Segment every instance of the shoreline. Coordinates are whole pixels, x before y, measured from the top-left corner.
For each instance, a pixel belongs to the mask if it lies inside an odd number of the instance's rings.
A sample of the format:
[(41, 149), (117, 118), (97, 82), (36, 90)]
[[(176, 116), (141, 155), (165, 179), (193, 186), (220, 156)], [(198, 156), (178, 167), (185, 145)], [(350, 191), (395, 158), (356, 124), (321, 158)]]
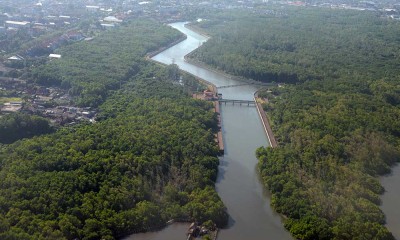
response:
[[(234, 80), (251, 84), (252, 83), (263, 83), (254, 80), (248, 79), (241, 77), (235, 76), (220, 70), (214, 68), (202, 62), (195, 60), (190, 57), (191, 54), (199, 48), (196, 48), (184, 56), (184, 60), (189, 63), (198, 67), (203, 68), (208, 70), (222, 75), (233, 80)], [(256, 108), (268, 139), (268, 141), (271, 147), (274, 148), (278, 147), (278, 145), (269, 122), (269, 120), (261, 104), (257, 101), (259, 89), (254, 94), (254, 99)], [(189, 23), (184, 25), (185, 27), (195, 32), (208, 38), (212, 37), (197, 27), (193, 26), (193, 25)], [(271, 86), (276, 85), (275, 83), (271, 83)], [(215, 89), (215, 93), (217, 94), (217, 89)], [(214, 84), (210, 83), (214, 88)], [(221, 122), (221, 119), (218, 120)], [(221, 138), (222, 140), (222, 135)]]
[(184, 60), (188, 63), (195, 66), (206, 69), (207, 70), (224, 76), (230, 79), (241, 82), (250, 84), (268, 86), (275, 86), (279, 84), (274, 82), (270, 83), (263, 82), (250, 79), (238, 76), (232, 75), (222, 70), (217, 69), (210, 66), (205, 63), (195, 60), (190, 56), (196, 49), (189, 53), (184, 56)]
[[(219, 149), (219, 156), (222, 156), (224, 153), (224, 147), (222, 131), (222, 122), (220, 113), (219, 102), (217, 101), (212, 101), (214, 106), (214, 112), (217, 113), (218, 117), (218, 126), (219, 130), (216, 134), (216, 135), (215, 139)], [(147, 54), (146, 55), (145, 59), (152, 62), (163, 66), (167, 66), (167, 64), (163, 63), (157, 61), (152, 59), (152, 57), (181, 42), (182, 42), (187, 39), (187, 35), (185, 35), (173, 42), (167, 45), (167, 47), (163, 47), (157, 50)], [(213, 92), (214, 97), (218, 95), (218, 90), (215, 84), (212, 83), (182, 69), (179, 69), (179, 71), (194, 77), (196, 81), (204, 85), (212, 92)]]
[(182, 42), (187, 39), (187, 35), (183, 34), (183, 36), (165, 46), (162, 47), (154, 51), (150, 52), (145, 55), (145, 57), (147, 60), (150, 59), (156, 55), (164, 51), (169, 48)]
[[(258, 90), (253, 93), (254, 100), (256, 104), (256, 108), (268, 139), (268, 141), (271, 147), (277, 147), (276, 141), (269, 125), (268, 119), (260, 103), (257, 102)], [(215, 69), (213, 69), (203, 63), (195, 63), (188, 57), (195, 49), (189, 53), (184, 56), (185, 61), (191, 64), (225, 76), (233, 80), (251, 84), (252, 83), (262, 83), (253, 80), (236, 77), (220, 71)], [(218, 120), (218, 131), (215, 139), (220, 151), (220, 156), (224, 154), (224, 146), (222, 132), (222, 120), (221, 118), (219, 100), (213, 100), (214, 110), (217, 114)], [(163, 66), (167, 66), (168, 64), (156, 61), (152, 57), (183, 41), (187, 39), (187, 35), (185, 35), (180, 38), (169, 44), (168, 45), (150, 53), (146, 54), (146, 60), (150, 61)], [(208, 81), (197, 76), (182, 69), (178, 69), (182, 72), (194, 77), (196, 81), (200, 83), (205, 85), (211, 92), (212, 90), (214, 96), (217, 96), (218, 90), (216, 85)], [(204, 34), (200, 33), (195, 29), (191, 26), (186, 24), (185, 26), (191, 30), (201, 35), (205, 36), (209, 38), (211, 36)], [(218, 238), (218, 229), (214, 236), (214, 240)], [(167, 223), (164, 227), (168, 225)]]
[(193, 25), (193, 22), (189, 22), (184, 25), (184, 26), (190, 30), (191, 30), (196, 33), (208, 38), (212, 38), (211, 37), (208, 33), (204, 31), (200, 28), (196, 26)]
[[(258, 93), (264, 88), (261, 88), (253, 93), (253, 97), (257, 111), (261, 121), (266, 135), (271, 148), (277, 148), (278, 146), (277, 142), (272, 130), (268, 117), (261, 104), (257, 101), (258, 97)], [(249, 83), (263, 83), (254, 80), (238, 77), (217, 69), (211, 67), (202, 62), (197, 61), (189, 57), (191, 54), (198, 49), (198, 47), (184, 56), (184, 60), (188, 63), (193, 65), (213, 72), (224, 76), (233, 80)], [(203, 34), (195, 28), (189, 24), (189, 29), (201, 35), (211, 38), (211, 36), (207, 34)], [(259, 181), (262, 185), (264, 190), (269, 191), (269, 188), (265, 185), (263, 181)], [(282, 221), (288, 217), (283, 214), (278, 213)], [(273, 86), (278, 86), (278, 83), (269, 83)], [(271, 207), (276, 213), (276, 209), (271, 206)], [(217, 235), (216, 237), (214, 240), (217, 240)], [(187, 25), (184, 26), (187, 27)]]
[(277, 141), (276, 140), (269, 122), (269, 120), (261, 104), (257, 101), (258, 97), (258, 94), (259, 90), (254, 93), (254, 99), (259, 116), (262, 123), (269, 142), (271, 148), (275, 148), (278, 147)]
[[(254, 84), (260, 83), (261, 84), (269, 84), (267, 83), (263, 83), (263, 82), (250, 79), (234, 75), (233, 75), (222, 70), (220, 70), (210, 66), (203, 62), (195, 60), (196, 59), (191, 58), (191, 55), (199, 48), (196, 48), (190, 52), (185, 55), (184, 58), (185, 62), (189, 63), (193, 65), (222, 75), (233, 80), (238, 81)], [(207, 33), (199, 27), (195, 26), (191, 23), (186, 23), (184, 26), (190, 30), (209, 39), (213, 37)], [(269, 83), (272, 85), (278, 85), (275, 83)]]
[[(216, 100), (212, 101), (214, 107), (214, 111), (218, 116), (218, 127), (219, 131), (216, 133), (215, 140), (219, 148), (219, 156), (222, 156), (224, 153), (224, 146), (222, 132), (222, 128), (221, 124), (222, 124), (220, 113), (219, 102)], [(184, 34), (183, 36), (165, 46), (160, 48), (145, 55), (145, 60), (149, 61), (162, 66), (168, 66), (168, 64), (162, 63), (157, 61), (151, 58), (162, 52), (182, 42), (187, 39), (187, 35)], [(179, 219), (178, 220), (172, 219), (162, 225), (149, 228), (144, 232), (142, 231), (134, 231), (124, 237), (124, 239), (128, 236), (134, 234), (143, 233), (161, 230), (170, 225), (174, 223), (190, 223), (191, 221)], [(197, 76), (182, 69), (179, 69), (180, 72), (187, 74), (194, 77), (196, 81), (204, 85), (211, 91), (212, 91), (214, 96), (218, 96), (218, 91), (216, 85), (208, 81)], [(216, 240), (218, 235), (219, 230), (217, 227), (213, 232), (211, 236), (213, 240)], [(192, 239), (190, 236), (188, 239)]]

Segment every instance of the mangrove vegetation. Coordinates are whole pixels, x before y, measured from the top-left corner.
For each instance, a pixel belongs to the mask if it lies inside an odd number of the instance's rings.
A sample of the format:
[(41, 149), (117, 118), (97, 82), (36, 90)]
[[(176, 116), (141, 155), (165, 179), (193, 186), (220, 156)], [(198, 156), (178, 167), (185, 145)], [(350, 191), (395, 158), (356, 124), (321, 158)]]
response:
[(400, 22), (381, 18), (370, 12), (343, 10), (300, 8), (272, 8), (250, 11), (237, 11), (209, 14), (208, 20), (195, 24), (213, 36), (210, 40), (189, 56), (194, 61), (200, 61), (220, 70), (260, 81), (283, 83), (279, 86), (261, 91), (260, 96), (266, 100), (264, 106), (270, 119), (279, 144), (278, 148), (261, 148), (257, 150), (260, 172), (266, 187), (272, 192), (272, 206), (286, 217), (285, 226), (296, 239), (394, 239), (385, 226), (385, 217), (379, 207), (384, 189), (379, 183), (378, 176), (390, 172), (390, 167), (399, 160), (400, 114), (400, 80), (398, 72), (400, 56)]

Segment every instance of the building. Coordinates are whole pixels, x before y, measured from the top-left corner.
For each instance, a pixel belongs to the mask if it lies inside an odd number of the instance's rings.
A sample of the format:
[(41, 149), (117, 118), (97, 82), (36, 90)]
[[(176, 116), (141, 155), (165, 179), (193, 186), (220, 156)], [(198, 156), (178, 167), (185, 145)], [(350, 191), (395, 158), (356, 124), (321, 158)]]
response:
[(19, 22), (21, 21), (6, 21), (5, 24), (7, 27), (14, 28), (29, 28), (30, 26), (30, 22), (25, 21)]
[(21, 110), (22, 108), (22, 102), (7, 102), (9, 103), (4, 103), (4, 104), (1, 108), (1, 112), (9, 113), (13, 112), (17, 112)]
[(8, 58), (7, 59), (7, 60), (12, 61), (19, 61), (23, 60), (23, 57), (22, 57), (18, 55), (14, 56), (12, 56)]
[(72, 18), (70, 16), (61, 15), (60, 14), (59, 19), (67, 20), (70, 20)]
[(113, 24), (107, 24), (104, 23), (100, 25), (105, 29), (108, 29), (113, 28), (116, 26)]
[(214, 100), (215, 97), (213, 92), (207, 89), (208, 90), (204, 90), (203, 95), (204, 100)]
[(106, 17), (102, 20), (105, 22), (120, 23), (123, 21), (119, 19), (114, 16), (109, 16), (107, 17)]
[(61, 57), (61, 55), (57, 54), (51, 54), (50, 53), (49, 58), (54, 59), (60, 59)]
[(100, 7), (98, 6), (86, 6), (86, 10), (90, 12), (98, 12), (100, 9)]

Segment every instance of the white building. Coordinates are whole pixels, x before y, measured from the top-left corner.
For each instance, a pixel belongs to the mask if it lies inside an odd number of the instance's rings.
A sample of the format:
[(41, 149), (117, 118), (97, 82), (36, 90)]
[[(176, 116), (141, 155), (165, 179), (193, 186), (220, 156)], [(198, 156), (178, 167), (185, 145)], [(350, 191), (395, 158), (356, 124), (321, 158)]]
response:
[(59, 19), (67, 20), (67, 21), (71, 19), (71, 17), (69, 16), (61, 15), (60, 14)]
[(113, 24), (108, 24), (104, 23), (100, 25), (102, 26), (102, 27), (106, 29), (113, 28), (116, 26)]
[(21, 22), (17, 21), (6, 21), (5, 24), (7, 27), (14, 28), (26, 28), (30, 27), (30, 22), (25, 21)]
[(100, 10), (100, 7), (98, 6), (86, 6), (86, 10), (90, 12), (96, 12)]
[(24, 60), (21, 56), (15, 55), (16, 56), (12, 56), (8, 58), (7, 59), (7, 60), (14, 61), (19, 61)]
[(118, 19), (114, 16), (110, 16), (106, 17), (102, 20), (106, 22), (120, 23), (123, 21), (119, 19)]
[(51, 54), (50, 53), (49, 58), (54, 59), (60, 59), (61, 57), (61, 55), (59, 54)]

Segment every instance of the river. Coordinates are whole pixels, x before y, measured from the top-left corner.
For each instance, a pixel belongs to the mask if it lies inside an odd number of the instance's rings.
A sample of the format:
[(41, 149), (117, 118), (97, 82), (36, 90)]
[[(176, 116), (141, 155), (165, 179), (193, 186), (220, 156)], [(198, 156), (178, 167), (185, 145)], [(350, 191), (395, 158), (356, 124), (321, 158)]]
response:
[(392, 173), (388, 175), (381, 178), (381, 182), (385, 189), (385, 192), (382, 197), (382, 204), (381, 208), (385, 215), (387, 224), (386, 225), (396, 239), (400, 240), (400, 210), (399, 206), (400, 200), (400, 192), (399, 188), (400, 178), (400, 163), (398, 165), (392, 168)]
[[(235, 240), (250, 239), (277, 240), (292, 239), (289, 233), (284, 229), (281, 216), (272, 210), (270, 206), (270, 198), (260, 182), (256, 167), (257, 162), (255, 151), (258, 147), (267, 145), (268, 141), (255, 106), (245, 106), (226, 104), (221, 104), (222, 128), (225, 147), (224, 156), (220, 158), (218, 177), (216, 183), (216, 190), (227, 207), (230, 217), (227, 229), (220, 230), (218, 240)], [(170, 25), (187, 35), (187, 39), (153, 57), (152, 59), (165, 64), (175, 63), (182, 69), (219, 86), (233, 85), (239, 83), (226, 76), (195, 66), (184, 61), (184, 56), (201, 45), (207, 38), (186, 28), (183, 23), (175, 23)], [(188, 224), (173, 224), (158, 232), (131, 235), (128, 240), (175, 240), (184, 239)], [(223, 88), (218, 91), (227, 99), (252, 100), (257, 87), (248, 85), (239, 87)]]

